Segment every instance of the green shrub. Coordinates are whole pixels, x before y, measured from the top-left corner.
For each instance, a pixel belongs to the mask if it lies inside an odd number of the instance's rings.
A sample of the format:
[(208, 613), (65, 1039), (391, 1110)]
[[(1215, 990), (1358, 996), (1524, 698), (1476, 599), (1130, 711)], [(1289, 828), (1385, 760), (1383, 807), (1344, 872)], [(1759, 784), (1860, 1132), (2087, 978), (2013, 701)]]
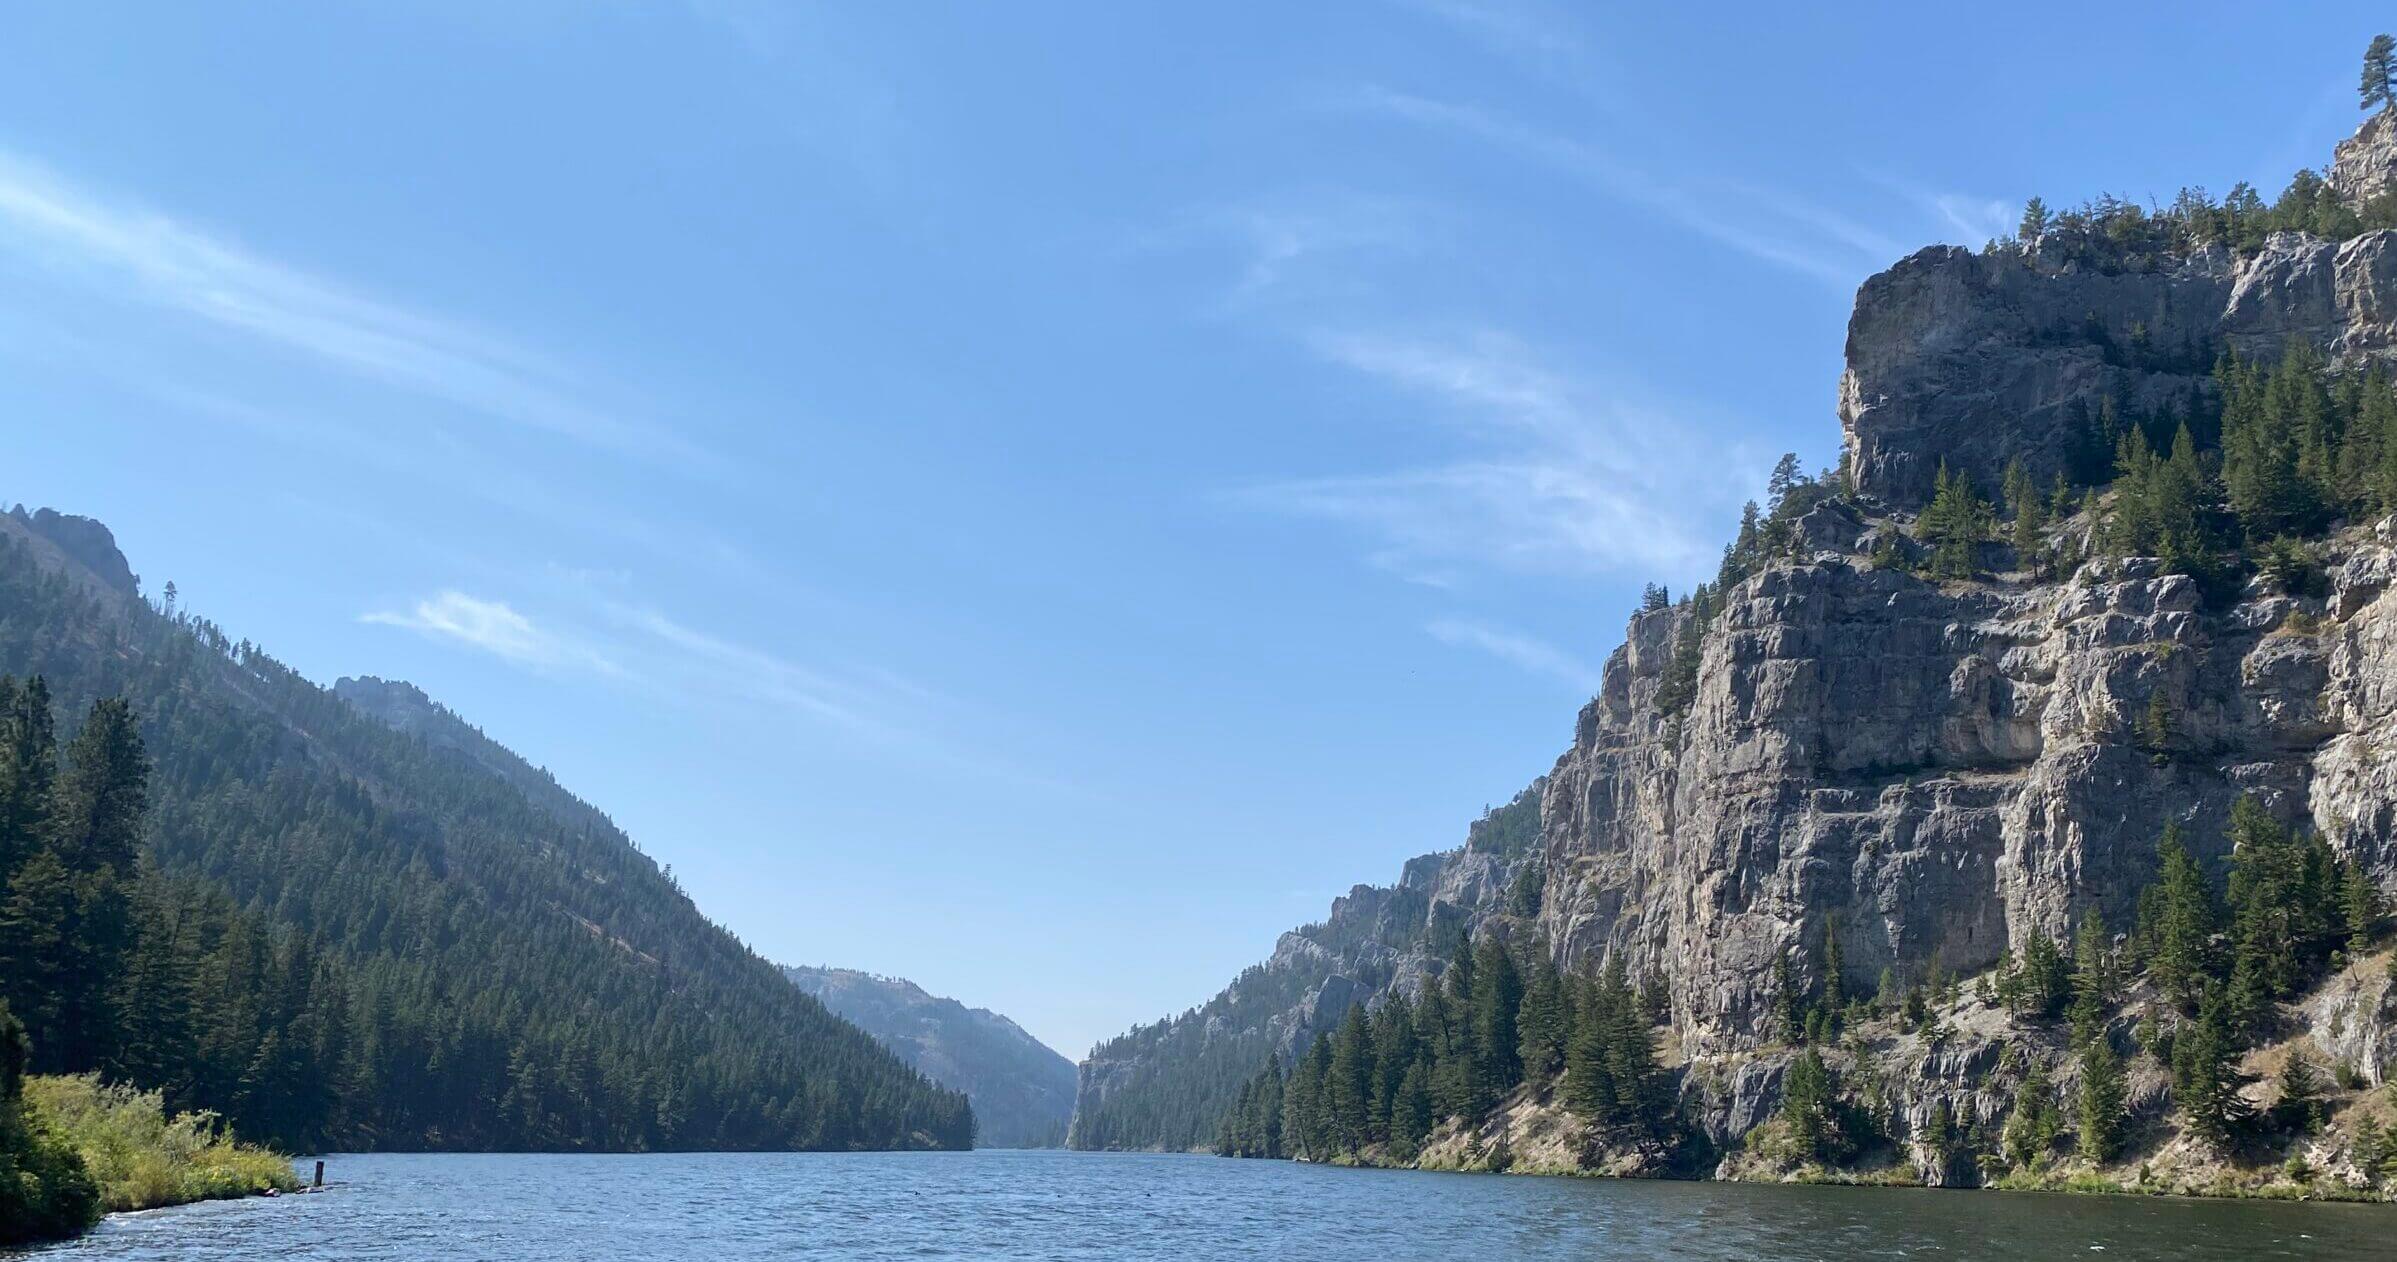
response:
[(30, 1051), (22, 1024), (0, 1002), (0, 1246), (76, 1235), (98, 1220), (101, 1202), (93, 1181), (73, 1149), (23, 1103), (24, 1072)]
[(187, 1113), (168, 1118), (159, 1093), (100, 1083), (96, 1075), (29, 1078), (26, 1085), (26, 1101), (52, 1132), (79, 1154), (99, 1188), (102, 1204), (111, 1212), (257, 1194), (269, 1189), (290, 1190), (300, 1186), (287, 1157), (236, 1141), (223, 1131), (212, 1113)]

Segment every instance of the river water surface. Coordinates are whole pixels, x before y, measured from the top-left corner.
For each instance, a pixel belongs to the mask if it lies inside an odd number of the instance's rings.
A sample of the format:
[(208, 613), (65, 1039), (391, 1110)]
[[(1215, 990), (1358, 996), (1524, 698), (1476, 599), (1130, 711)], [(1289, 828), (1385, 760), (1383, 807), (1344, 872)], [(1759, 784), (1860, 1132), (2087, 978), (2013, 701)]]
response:
[(1190, 1156), (987, 1151), (967, 1154), (718, 1155), (383, 1155), (328, 1158), (329, 1191), (319, 1195), (227, 1202), (113, 1217), (85, 1240), (32, 1253), (39, 1260), (494, 1259), (555, 1262), (607, 1259), (883, 1259), (970, 1258), (1390, 1262), (1397, 1259), (1739, 1259), (1966, 1258), (2397, 1259), (2397, 1207), (2187, 1201), (1883, 1189), (1783, 1187), (1366, 1171)]

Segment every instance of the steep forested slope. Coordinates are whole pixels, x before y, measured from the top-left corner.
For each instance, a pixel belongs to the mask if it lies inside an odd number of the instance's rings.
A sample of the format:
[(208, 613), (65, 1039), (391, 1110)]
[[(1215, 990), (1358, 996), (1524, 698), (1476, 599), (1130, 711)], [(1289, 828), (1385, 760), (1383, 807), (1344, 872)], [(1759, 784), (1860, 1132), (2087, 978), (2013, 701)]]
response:
[(1471, 926), (1538, 893), (1541, 786), (1537, 783), (1472, 825), (1462, 848), (1411, 860), (1395, 887), (1357, 886), (1335, 902), (1325, 920), (1284, 934), (1271, 960), (1248, 969), (1206, 1004), (1102, 1042), (1084, 1063), (1069, 1146), (1101, 1150), (1190, 1150), (1209, 1146), (1245, 1082), (1272, 1056), (1287, 1064), (1318, 1035), (1330, 1031), (1349, 1008), (1384, 990), (1411, 988), (1455, 953)]
[(973, 1127), (965, 1097), (939, 1088), (804, 993), (713, 923), (606, 819), (528, 792), (462, 749), (395, 730), (204, 620), (147, 605), (106, 531), (95, 522), (21, 510), (0, 518), (0, 673), (43, 678), (64, 731), (102, 697), (129, 700), (150, 760), (149, 867), (135, 900), (141, 932), (121, 986), (122, 1022), (88, 1064), (39, 1060), (73, 1054), (35, 1035), (39, 1068), (101, 1068), (168, 1091), (172, 1105), (220, 1109), (247, 1135), (297, 1146), (496, 1148), (817, 1148), (967, 1146)]
[(978, 1146), (1009, 1148), (1052, 1147), (1062, 1144), (1073, 1106), (1076, 1066), (1001, 1014), (929, 994), (911, 982), (848, 969), (785, 966), (784, 975), (844, 1019), (858, 1025), (938, 1083), (966, 1093), (975, 1111)]

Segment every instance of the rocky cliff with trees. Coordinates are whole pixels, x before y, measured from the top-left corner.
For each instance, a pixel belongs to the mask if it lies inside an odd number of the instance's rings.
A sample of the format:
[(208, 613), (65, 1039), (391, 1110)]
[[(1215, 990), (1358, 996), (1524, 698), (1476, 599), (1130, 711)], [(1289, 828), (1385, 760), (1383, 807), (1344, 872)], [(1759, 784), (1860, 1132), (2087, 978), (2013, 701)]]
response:
[[(1482, 882), (1373, 896), (1405, 923), (1376, 930), (1386, 948), (1277, 952), (1273, 1011), (1239, 1016), (1247, 976), (1206, 1009), (1107, 1045), (1084, 1069), (1084, 1110), (1104, 1119), (1178, 1091), (1216, 1106), (1220, 1151), (1430, 1165), (2370, 1196), (2392, 1187), (2397, 978), (2385, 909), (2397, 880), (2397, 117), (2390, 114), (2386, 46), (2363, 92), (2374, 113), (2323, 172), (2301, 172), (2272, 203), (2242, 184), (2219, 200), (2193, 188), (2163, 208), (2106, 197), (2058, 212), (2034, 200), (2015, 239), (1914, 254), (1860, 287), (1838, 388), (1843, 458), (1814, 476), (1787, 458), (1738, 528), (1715, 578), (1676, 598), (1653, 586), (1537, 796), (1535, 840)], [(1249, 1052), (1245, 1076), (1185, 1072), (1231, 1046)], [(1191, 1131), (1162, 1125), (1138, 1137), (1179, 1148)], [(1122, 1142), (1077, 1120), (1078, 1141)]]

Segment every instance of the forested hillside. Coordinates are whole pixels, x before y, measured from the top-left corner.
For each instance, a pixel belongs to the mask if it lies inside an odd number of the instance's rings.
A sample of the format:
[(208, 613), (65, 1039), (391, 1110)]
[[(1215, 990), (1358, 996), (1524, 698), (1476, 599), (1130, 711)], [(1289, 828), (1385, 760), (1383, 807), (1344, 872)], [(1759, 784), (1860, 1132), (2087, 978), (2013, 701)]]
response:
[(30, 1028), (37, 1071), (92, 1070), (166, 1092), (169, 1107), (217, 1109), (246, 1136), (298, 1148), (783, 1149), (969, 1146), (974, 1125), (964, 1096), (936, 1087), (703, 917), (678, 887), (603, 817), (557, 809), (455, 748), (395, 730), (200, 617), (145, 602), (103, 526), (22, 508), (0, 519), (0, 674), (12, 675), (0, 758), (1, 994)]
[(1222, 1118), (1261, 1063), (1275, 1057), (1286, 1063), (1337, 1026), (1349, 1009), (1384, 989), (1409, 989), (1461, 948), (1470, 925), (1538, 894), (1541, 783), (1537, 783), (1470, 825), (1463, 847), (1409, 861), (1396, 886), (1357, 886), (1335, 903), (1324, 920), (1284, 934), (1271, 960), (1248, 969), (1204, 1005), (1127, 1032), (1096, 1047), (1084, 1064), (1069, 1146), (1090, 1149), (1197, 1150), (1215, 1141)]
[(1006, 1148), (1056, 1147), (1063, 1143), (1074, 1103), (1076, 1066), (1005, 1016), (985, 1008), (968, 1008), (955, 999), (933, 996), (912, 982), (848, 969), (789, 966), (783, 970), (793, 984), (824, 1002), (835, 1014), (858, 1025), (938, 1083), (966, 1093), (975, 1111), (978, 1146)]

